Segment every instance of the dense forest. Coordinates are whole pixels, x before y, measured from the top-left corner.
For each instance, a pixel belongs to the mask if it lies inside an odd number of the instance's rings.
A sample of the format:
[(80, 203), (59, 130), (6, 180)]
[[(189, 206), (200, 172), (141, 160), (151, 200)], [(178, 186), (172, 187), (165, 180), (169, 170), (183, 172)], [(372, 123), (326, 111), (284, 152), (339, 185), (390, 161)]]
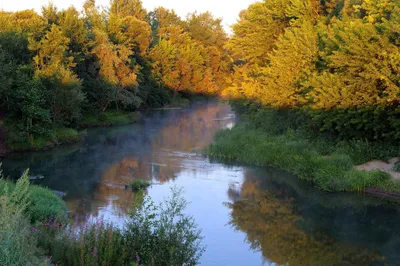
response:
[(310, 181), (317, 187), (326, 191), (364, 191), (369, 188), (400, 193), (399, 175), (400, 169), (400, 1), (396, 0), (270, 0), (255, 3), (241, 13), (238, 23), (233, 26), (233, 33), (225, 47), (232, 60), (232, 70), (223, 93), (233, 100), (233, 105), (246, 122), (218, 134), (216, 143), (210, 146), (208, 154), (253, 164), (277, 167), (291, 172), (302, 179)]
[(131, 112), (139, 108), (166, 106), (181, 93), (224, 95), (234, 99), (245, 99), (245, 104), (258, 110), (264, 107), (282, 110), (301, 110), (313, 130), (329, 132), (344, 138), (385, 139), (399, 139), (400, 117), (400, 6), (399, 1), (357, 0), (277, 0), (257, 2), (242, 11), (229, 39), (221, 24), (221, 19), (216, 19), (209, 13), (193, 13), (182, 19), (173, 11), (161, 7), (149, 12), (143, 8), (141, 1), (111, 0), (109, 8), (98, 8), (93, 0), (84, 2), (82, 12), (73, 7), (60, 11), (52, 4), (43, 7), (40, 15), (31, 10), (13, 12), (0, 11), (0, 106), (2, 116), (6, 115), (6, 126), (12, 147), (18, 149), (46, 146), (45, 142), (59, 138), (66, 141), (78, 133), (66, 128), (77, 128), (91, 117), (105, 121), (110, 110)]
[(238, 98), (245, 98), (264, 106), (282, 110), (293, 109), (304, 111), (312, 122), (312, 127), (346, 138), (400, 140), (400, 2), (391, 0), (272, 0), (255, 3), (240, 14), (240, 20), (233, 26), (234, 34), (226, 46), (235, 62), (235, 70), (229, 81), (229, 95)]
[(141, 1), (137, 0), (128, 1), (112, 0), (108, 8), (98, 8), (93, 0), (88, 0), (84, 4), (82, 13), (73, 7), (61, 11), (51, 3), (43, 7), (40, 15), (31, 10), (13, 12), (0, 11), (0, 109), (6, 117), (5, 124), (8, 134), (8, 144), (14, 149), (24, 149), (45, 147), (55, 142), (66, 142), (80, 136), (75, 130), (81, 125), (94, 124), (91, 120), (107, 120), (109, 116), (121, 115), (118, 111), (130, 112), (139, 108), (162, 107), (179, 97), (179, 93), (216, 94), (224, 87), (230, 60), (224, 49), (227, 36), (222, 27), (220, 19), (216, 19), (209, 13), (189, 14), (184, 21), (172, 10), (161, 8), (149, 12), (143, 8)]

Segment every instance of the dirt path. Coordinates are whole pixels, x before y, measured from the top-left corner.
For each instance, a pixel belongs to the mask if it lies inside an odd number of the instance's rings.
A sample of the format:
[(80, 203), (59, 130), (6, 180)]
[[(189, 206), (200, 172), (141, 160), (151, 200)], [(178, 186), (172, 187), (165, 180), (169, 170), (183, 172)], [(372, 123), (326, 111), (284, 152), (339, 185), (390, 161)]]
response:
[(374, 160), (362, 165), (358, 165), (357, 168), (360, 170), (372, 171), (378, 169), (389, 174), (395, 179), (400, 179), (400, 173), (396, 172), (392, 170), (396, 162), (400, 160), (400, 158), (394, 158), (386, 162), (384, 161)]

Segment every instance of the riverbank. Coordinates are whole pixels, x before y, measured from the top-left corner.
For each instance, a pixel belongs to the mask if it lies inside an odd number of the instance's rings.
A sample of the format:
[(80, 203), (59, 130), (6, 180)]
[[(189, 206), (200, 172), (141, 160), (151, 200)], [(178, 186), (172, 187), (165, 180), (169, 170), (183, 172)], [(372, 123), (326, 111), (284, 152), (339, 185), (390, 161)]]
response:
[(107, 111), (109, 112), (89, 113), (85, 114), (79, 124), (78, 129), (72, 128), (54, 128), (49, 130), (41, 136), (35, 138), (31, 138), (21, 133), (21, 131), (15, 123), (11, 120), (3, 122), (4, 126), (0, 126), (0, 158), (4, 158), (8, 153), (13, 152), (36, 151), (42, 151), (51, 149), (57, 146), (77, 143), (83, 140), (86, 135), (86, 128), (118, 126), (135, 123), (141, 118), (140, 112)]
[[(76, 216), (72, 222), (67, 212), (67, 205), (63, 200), (50, 190), (39, 186), (31, 186), (27, 170), (15, 184), (11, 181), (4, 180), (0, 168), (0, 223), (1, 227), (0, 242), (0, 265), (104, 265), (196, 265), (205, 249), (201, 243), (201, 232), (197, 227), (192, 217), (183, 213), (188, 203), (181, 196), (181, 190), (172, 190), (172, 196), (161, 205), (156, 207), (150, 198), (143, 195), (133, 202), (134, 206), (126, 221), (126, 228), (122, 229), (104, 220), (100, 217), (89, 219), (89, 214), (82, 217)], [(169, 228), (167, 233), (164, 228)]]
[(370, 169), (372, 171), (360, 170), (356, 166), (374, 160), (381, 160), (386, 161), (399, 156), (399, 148), (381, 143), (373, 143), (365, 141), (337, 141), (325, 139), (319, 137), (307, 138), (302, 134), (290, 129), (282, 133), (274, 133), (258, 128), (250, 122), (246, 122), (231, 129), (225, 129), (217, 134), (215, 143), (210, 145), (206, 151), (211, 157), (218, 157), (261, 166), (273, 166), (290, 172), (302, 179), (312, 182), (316, 188), (329, 192), (352, 191), (380, 192), (375, 194), (400, 194), (400, 180), (396, 180), (388, 173), (380, 170)]
[(141, 118), (141, 112), (133, 112), (111, 111), (107, 111), (109, 112), (88, 113), (84, 115), (83, 119), (79, 122), (79, 128), (83, 128), (102, 127), (117, 126), (135, 123)]

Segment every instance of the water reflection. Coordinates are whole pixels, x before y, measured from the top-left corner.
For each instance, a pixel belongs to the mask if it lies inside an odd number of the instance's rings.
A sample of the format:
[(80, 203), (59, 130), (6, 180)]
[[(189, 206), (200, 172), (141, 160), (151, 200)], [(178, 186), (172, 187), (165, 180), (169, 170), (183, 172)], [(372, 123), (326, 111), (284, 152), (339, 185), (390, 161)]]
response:
[(192, 108), (179, 110), (153, 111), (145, 113), (141, 122), (137, 124), (113, 128), (102, 128), (89, 130), (88, 136), (83, 144), (70, 147), (64, 147), (51, 151), (39, 153), (27, 153), (13, 154), (4, 161), (4, 172), (13, 177), (17, 177), (29, 166), (31, 174), (44, 176), (43, 180), (35, 180), (36, 183), (67, 193), (66, 199), (69, 207), (73, 212), (98, 214), (102, 215), (108, 212), (117, 217), (123, 217), (129, 210), (134, 196), (132, 192), (124, 190), (125, 185), (129, 184), (136, 179), (146, 179), (158, 183), (163, 183), (174, 180), (179, 172), (189, 167), (201, 167), (201, 165), (190, 165), (187, 161), (212, 141), (216, 132), (234, 123), (234, 116), (229, 106), (225, 104), (216, 102), (196, 104)]
[(376, 199), (351, 195), (329, 195), (313, 192), (309, 186), (296, 181), (293, 176), (280, 172), (278, 178), (276, 169), (246, 169), (245, 174), (245, 180), (241, 186), (232, 186), (227, 190), (232, 203), (228, 205), (231, 210), (231, 219), (230, 223), (235, 229), (246, 233), (246, 239), (252, 249), (261, 252), (267, 264), (288, 265), (399, 265), (400, 259), (398, 253), (400, 241), (399, 231), (400, 227), (400, 219), (398, 207), (388, 204)]
[(45, 177), (32, 181), (68, 194), (65, 198), (70, 209), (76, 214), (87, 214), (91, 217), (101, 216), (117, 225), (122, 226), (136, 196), (134, 192), (124, 189), (126, 185), (139, 178), (153, 181), (148, 193), (157, 203), (169, 195), (171, 186), (184, 187), (184, 196), (190, 203), (187, 213), (193, 215), (202, 230), (207, 251), (201, 259), (202, 265), (394, 265), (400, 265), (400, 215), (398, 207), (373, 198), (350, 194), (324, 194), (284, 172), (272, 169), (240, 166), (225, 162), (210, 160), (198, 152), (213, 141), (216, 132), (223, 128), (231, 128), (235, 122), (234, 114), (225, 103), (209, 102), (196, 105), (188, 109), (147, 112), (139, 124), (113, 128), (102, 128), (89, 130), (87, 139), (79, 145), (62, 147), (49, 152), (13, 154), (4, 161), (4, 173), (17, 178), (28, 166), (32, 175)]

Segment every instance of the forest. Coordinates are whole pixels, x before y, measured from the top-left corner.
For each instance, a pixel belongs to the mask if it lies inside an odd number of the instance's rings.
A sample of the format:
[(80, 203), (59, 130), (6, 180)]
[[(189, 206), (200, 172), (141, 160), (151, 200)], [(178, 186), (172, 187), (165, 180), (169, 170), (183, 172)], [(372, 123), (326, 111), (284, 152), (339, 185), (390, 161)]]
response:
[(39, 148), (53, 142), (73, 140), (80, 135), (76, 130), (82, 125), (92, 125), (111, 118), (134, 120), (135, 118), (120, 112), (131, 112), (141, 108), (165, 106), (184, 93), (225, 96), (253, 110), (270, 109), (299, 111), (312, 131), (322, 131), (345, 139), (400, 140), (400, 74), (400, 6), (399, 1), (357, 0), (277, 0), (256, 2), (240, 13), (238, 23), (232, 26), (233, 34), (229, 37), (221, 25), (221, 19), (215, 18), (209, 13), (191, 13), (183, 20), (173, 11), (161, 7), (151, 11), (145, 10), (139, 0), (126, 1), (113, 0), (108, 8), (97, 7), (95, 1), (87, 0), (81, 13), (74, 6), (62, 11), (50, 3), (42, 8), (41, 14), (29, 10), (14, 12), (0, 11), (0, 75), (1, 113), (9, 136), (8, 143), (13, 149)]
[[(400, 165), (400, 2), (391, 0), (332, 0), (328, 1), (306, 0), (272, 0), (254, 3), (242, 12), (225, 47), (232, 61), (232, 69), (222, 95), (231, 99), (232, 105), (245, 122), (217, 135), (217, 141), (208, 148), (208, 155), (264, 166), (274, 166), (296, 174), (299, 178), (310, 181), (318, 188), (327, 191), (364, 191), (370, 188), (398, 193), (400, 189), (399, 177)], [(375, 167), (376, 160), (384, 167)]]
[(354, 138), (373, 140), (400, 140), (399, 130), (400, 124), (400, 2), (391, 0), (330, 0), (326, 1), (308, 0), (274, 0), (255, 3), (240, 14), (240, 20), (233, 26), (234, 34), (226, 46), (235, 63), (233, 73), (230, 77), (228, 93), (233, 97), (247, 100), (262, 106), (282, 110), (301, 110), (312, 122), (310, 127), (349, 139)]
[(141, 1), (137, 0), (128, 1), (112, 0), (108, 8), (99, 8), (93, 0), (88, 0), (84, 4), (82, 13), (74, 7), (59, 11), (54, 4), (50, 3), (42, 8), (41, 15), (32, 10), (13, 12), (0, 11), (0, 108), (7, 137), (7, 144), (11, 150), (42, 149), (59, 143), (76, 141), (85, 132), (78, 133), (78, 129), (86, 126), (119, 123), (134, 121), (137, 117), (131, 113), (138, 109), (161, 107), (179, 101), (182, 94), (196, 94), (211, 95), (218, 94), (224, 87), (230, 61), (224, 47), (227, 37), (221, 25), (221, 20), (213, 17), (210, 13), (191, 13), (183, 20), (173, 11), (161, 7), (149, 12), (143, 8)]

